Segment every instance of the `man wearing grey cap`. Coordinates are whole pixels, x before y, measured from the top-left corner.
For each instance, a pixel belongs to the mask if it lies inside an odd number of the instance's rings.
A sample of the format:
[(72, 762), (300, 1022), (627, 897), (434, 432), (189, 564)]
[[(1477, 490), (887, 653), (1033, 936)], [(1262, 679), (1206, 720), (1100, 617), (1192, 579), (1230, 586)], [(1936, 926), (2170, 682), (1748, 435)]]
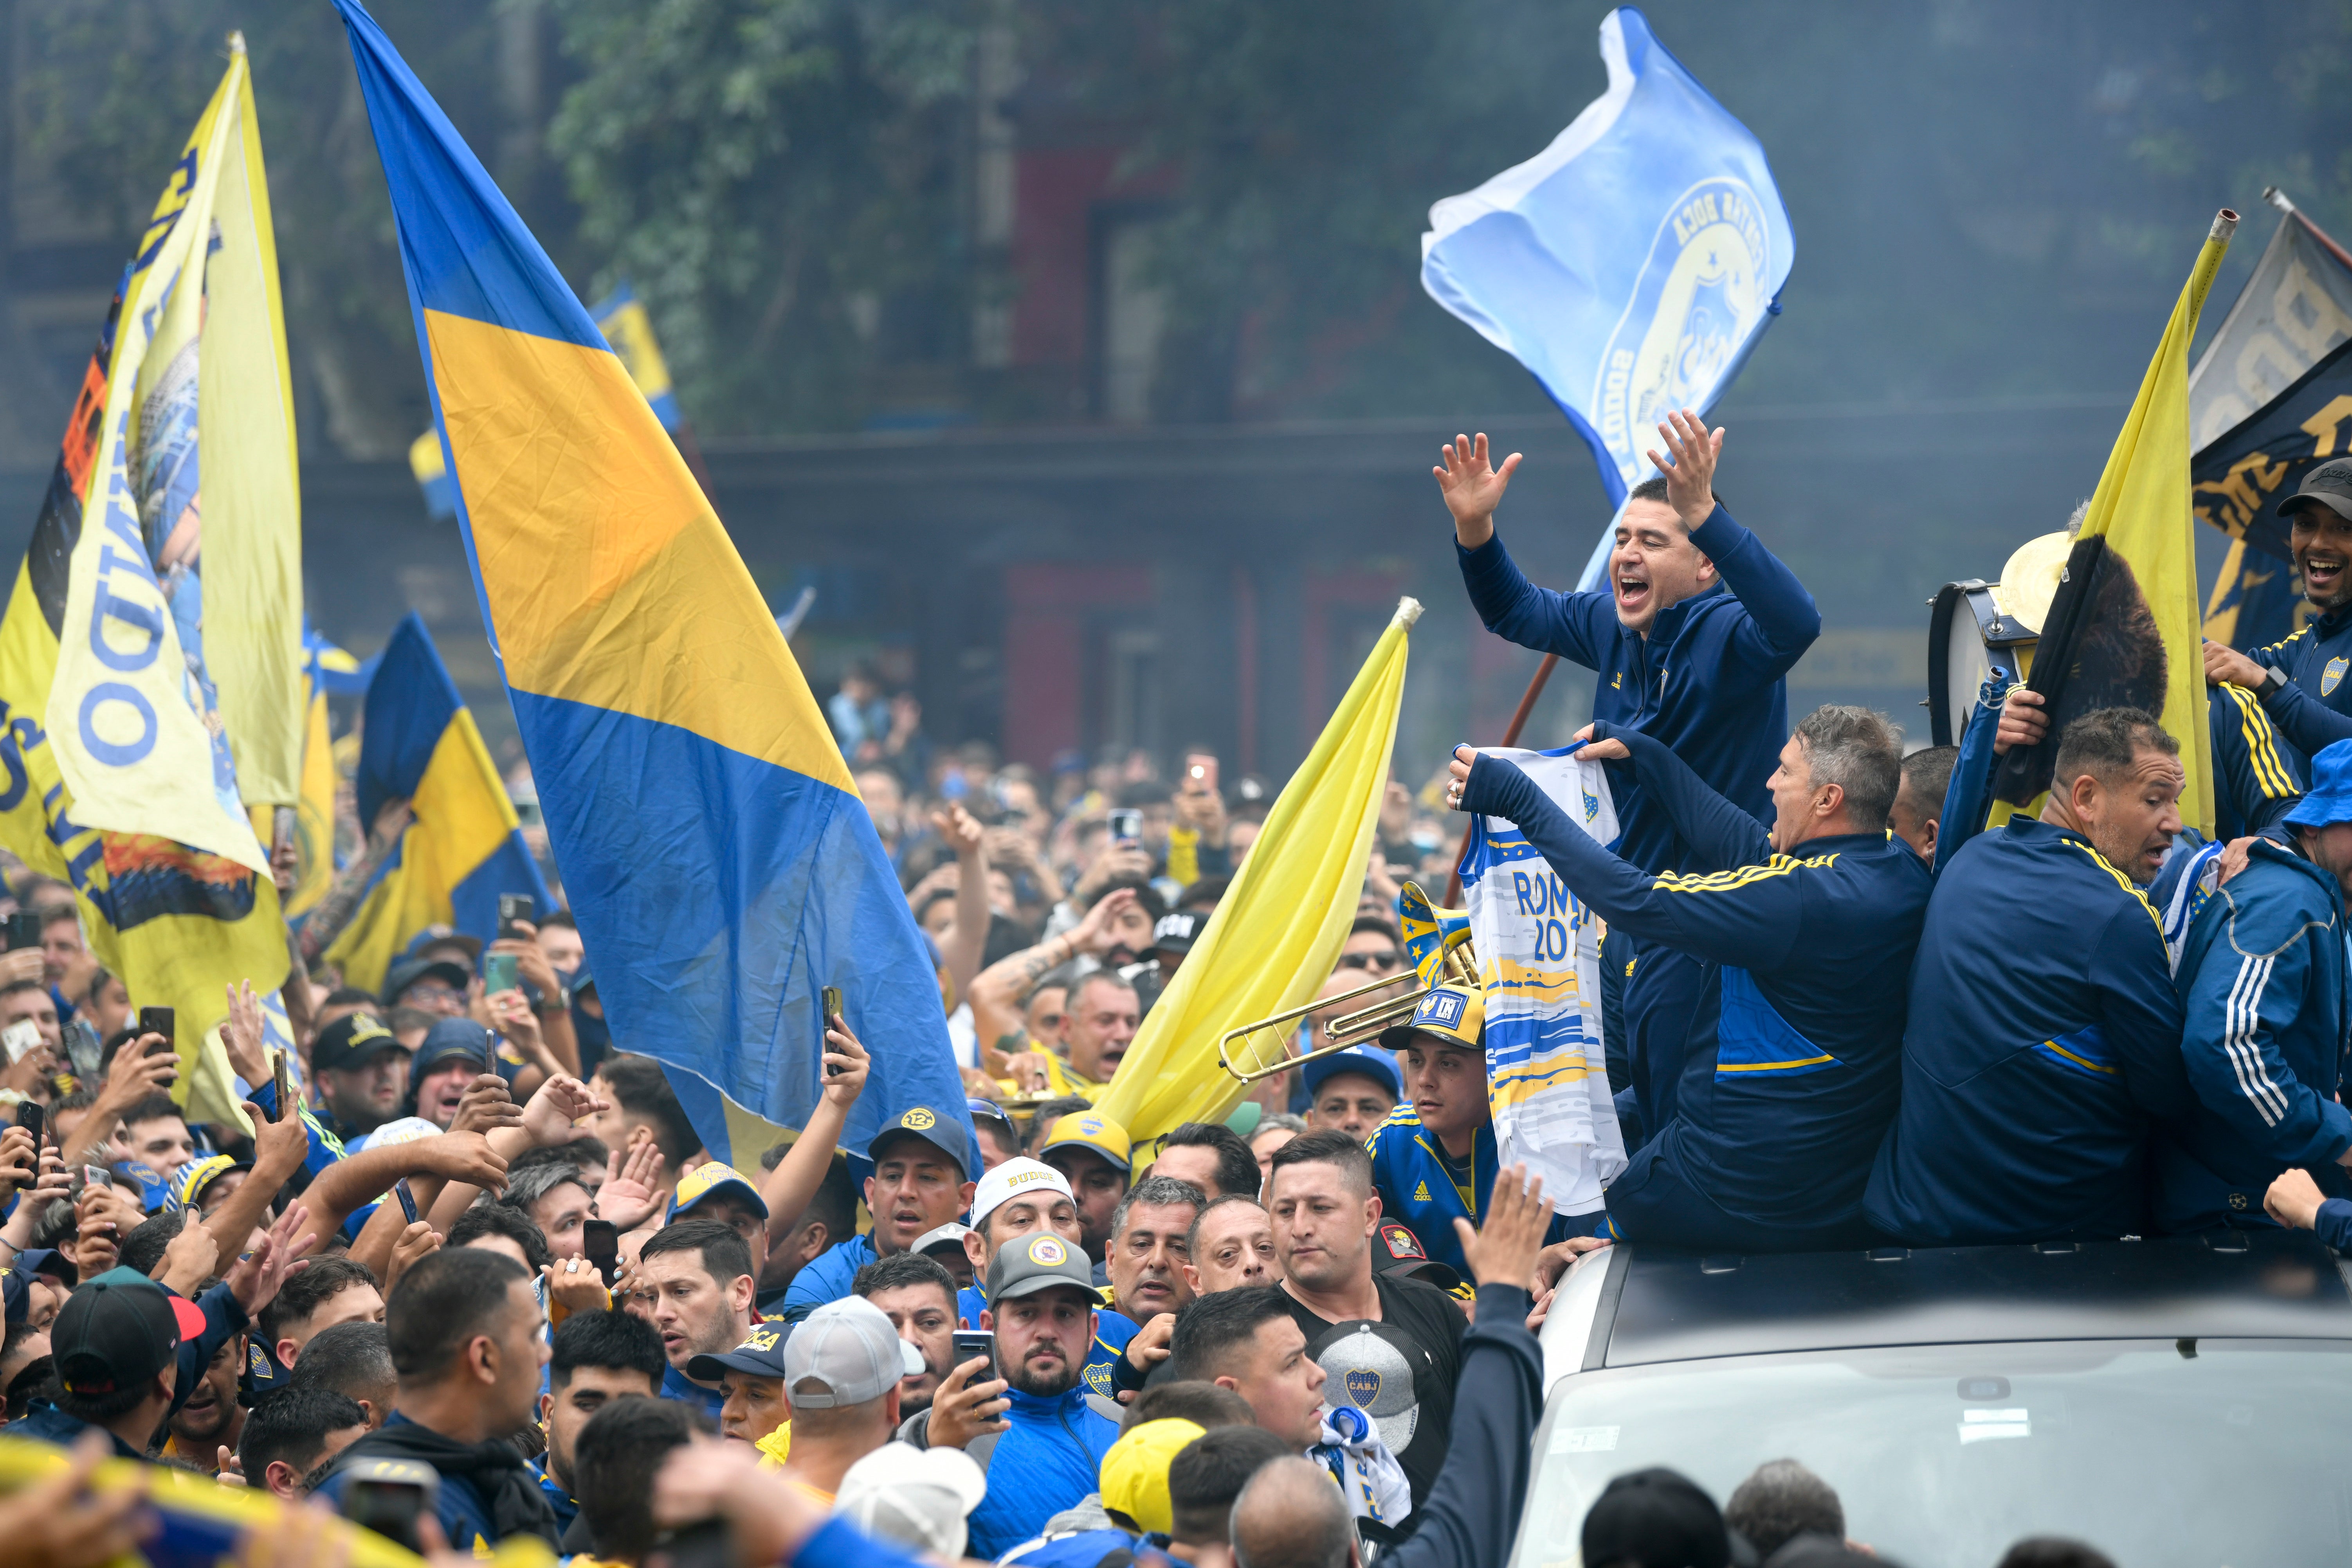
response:
[(898, 1436), (919, 1447), (961, 1447), (988, 1472), (988, 1494), (970, 1518), (970, 1556), (989, 1560), (1041, 1533), (1046, 1520), (1097, 1490), (1099, 1461), (1119, 1435), (1119, 1406), (1089, 1393), (1081, 1379), (1099, 1301), (1088, 1258), (1078, 1247), (1048, 1231), (1006, 1240), (990, 1258), (984, 1327), (992, 1331), (999, 1376), (978, 1356), (963, 1363), (943, 1383), (929, 1411), (901, 1425)]
[[(2332, 742), (2352, 738), (2352, 458), (2336, 457), (2306, 472), (2295, 494), (2278, 504), (2278, 514), (2289, 520), (2291, 553), (2315, 615), (2307, 626), (2281, 641), (2252, 650), (2251, 657), (2219, 642), (2204, 643), (2204, 667), (2208, 683), (2239, 685), (2255, 693), (2280, 734), (2307, 759)], [(2307, 769), (2296, 767), (2296, 777), (2308, 777)]]
[(849, 1467), (889, 1440), (899, 1419), (900, 1380), (926, 1371), (920, 1353), (902, 1338), (887, 1315), (868, 1300), (853, 1296), (819, 1306), (792, 1330), (782, 1347), (782, 1368), (792, 1415), (793, 1436), (786, 1469), (793, 1479), (832, 1502)]

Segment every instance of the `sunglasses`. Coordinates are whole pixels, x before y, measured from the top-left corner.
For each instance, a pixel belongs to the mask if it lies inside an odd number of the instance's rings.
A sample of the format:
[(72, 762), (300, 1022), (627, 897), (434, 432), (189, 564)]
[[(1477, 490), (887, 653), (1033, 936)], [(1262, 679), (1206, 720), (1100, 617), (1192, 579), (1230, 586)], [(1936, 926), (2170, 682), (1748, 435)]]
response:
[(1342, 954), (1338, 961), (1339, 967), (1357, 970), (1392, 969), (1401, 966), (1401, 954), (1395, 950), (1381, 952)]

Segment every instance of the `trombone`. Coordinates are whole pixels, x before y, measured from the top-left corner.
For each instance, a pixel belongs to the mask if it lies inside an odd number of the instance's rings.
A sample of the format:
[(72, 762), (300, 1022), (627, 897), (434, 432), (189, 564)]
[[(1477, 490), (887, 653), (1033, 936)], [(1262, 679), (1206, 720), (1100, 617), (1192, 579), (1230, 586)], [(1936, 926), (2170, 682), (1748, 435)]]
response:
[[(1481, 989), (1475, 952), (1466, 929), (1454, 933), (1437, 958), (1435, 981), (1422, 985), (1419, 972), (1410, 969), (1350, 989), (1334, 996), (1317, 999), (1228, 1031), (1219, 1039), (1218, 1058), (1225, 1072), (1244, 1084), (1254, 1083), (1313, 1059), (1351, 1047), (1412, 1019), (1424, 996), (1443, 984)], [(1334, 1017), (1324, 1028), (1328, 1043), (1294, 1057), (1286, 1053), (1273, 1065), (1245, 1068), (1236, 1065), (1232, 1053), (1235, 1042), (1315, 1013), (1406, 984), (1414, 987), (1412, 991)]]

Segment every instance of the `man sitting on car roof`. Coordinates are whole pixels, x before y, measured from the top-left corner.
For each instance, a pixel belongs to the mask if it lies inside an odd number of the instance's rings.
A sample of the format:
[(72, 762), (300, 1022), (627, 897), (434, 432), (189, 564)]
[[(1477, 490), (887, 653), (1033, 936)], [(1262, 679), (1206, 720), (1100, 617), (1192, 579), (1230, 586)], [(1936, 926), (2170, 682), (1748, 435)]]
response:
[(1823, 706), (1796, 725), (1768, 783), (1778, 815), (1769, 835), (1751, 815), (1707, 787), (1671, 750), (1650, 737), (1612, 725), (1593, 725), (1590, 756), (1631, 763), (1647, 799), (1664, 811), (1706, 874), (1648, 875), (1594, 841), (1511, 762), (1460, 749), (1453, 764), (1460, 808), (1501, 817), (1517, 826), (1567, 887), (1619, 931), (1693, 957), (1706, 966), (1671, 1120), (1652, 1132), (1606, 1193), (1612, 1233), (1625, 1238), (1707, 1250), (1792, 1251), (1869, 1244), (1860, 1208), (1876, 1145), (1895, 1110), (1909, 977), (1933, 880), (1923, 861), (1885, 826), (1900, 782), (1900, 739), (1881, 716), (1860, 708)]
[(2313, 789), (2284, 816), (2281, 836), (2252, 838), (2245, 868), (2222, 885), (2218, 845), (2202, 851), (2178, 872), (2183, 883), (2161, 907), (2185, 918), (2175, 979), (2185, 1014), (2182, 1053), (2199, 1104), (2186, 1125), (2157, 1142), (2153, 1215), (2158, 1230), (2171, 1232), (2242, 1226), (2263, 1214), (2266, 1190), (2285, 1166), (2352, 1162), (2352, 1113), (2336, 1100), (2347, 1021), (2344, 888), (2352, 876), (2352, 742), (2336, 742), (2314, 759)]
[(2049, 798), (2039, 819), (2021, 815), (1966, 842), (1938, 873), (1911, 980), (1900, 1107), (1879, 1151), (1864, 1203), (1875, 1226), (1913, 1246), (1963, 1245), (2108, 1237), (2145, 1232), (2144, 1161), (2151, 1119), (2186, 1120), (2197, 1103), (2181, 1058), (2182, 1016), (2158, 913), (2134, 884), (2153, 878), (2181, 824), (2176, 804), (2185, 778), (2176, 741), (2147, 712), (2111, 707), (2074, 719), (2059, 738)]

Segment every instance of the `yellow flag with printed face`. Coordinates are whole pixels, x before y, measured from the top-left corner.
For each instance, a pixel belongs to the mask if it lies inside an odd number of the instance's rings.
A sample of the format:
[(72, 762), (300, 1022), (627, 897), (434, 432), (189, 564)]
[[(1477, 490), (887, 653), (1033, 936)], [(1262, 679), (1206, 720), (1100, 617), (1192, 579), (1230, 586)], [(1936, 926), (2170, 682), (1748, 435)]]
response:
[(1191, 1121), (1222, 1121), (1240, 1103), (1246, 1088), (1218, 1064), (1218, 1041), (1227, 1030), (1307, 1002), (1331, 973), (1356, 914), (1391, 762), (1407, 662), (1408, 632), (1423, 606), (1404, 599), (1307, 757), (1286, 784), (1215, 913), (1149, 1015), (1097, 1107), (1140, 1144)]
[(2186, 780), (2179, 805), (2183, 823), (2212, 835), (2214, 814), (2191, 490), (2188, 352), (2204, 300), (2238, 221), (2226, 210), (2216, 218), (2179, 297), (2089, 505), (2034, 649), (2030, 689), (2044, 696), (2051, 720), (2047, 738), (2036, 747), (2012, 749), (2001, 760), (1988, 826), (1999, 826), (2013, 814), (2036, 810), (2050, 786), (2060, 732), (2076, 716), (2107, 707), (2137, 707), (2156, 717), (2179, 742)]

